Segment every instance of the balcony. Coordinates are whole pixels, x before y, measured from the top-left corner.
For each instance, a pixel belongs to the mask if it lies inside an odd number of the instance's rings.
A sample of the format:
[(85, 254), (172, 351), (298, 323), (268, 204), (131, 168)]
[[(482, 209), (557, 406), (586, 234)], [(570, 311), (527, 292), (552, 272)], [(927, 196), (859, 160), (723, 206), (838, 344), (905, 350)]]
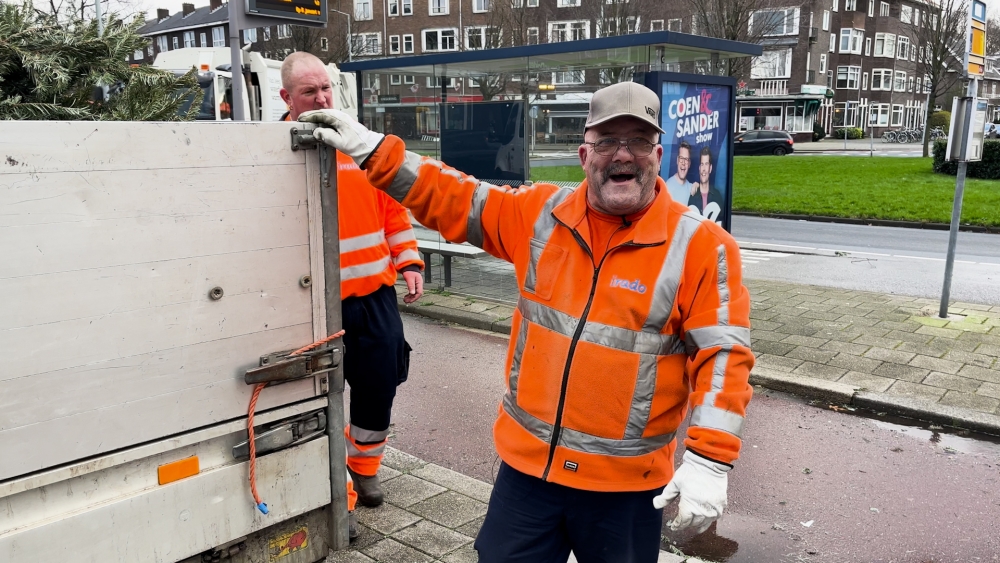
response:
[(756, 95), (759, 97), (764, 97), (783, 96), (788, 95), (787, 80), (760, 80), (758, 88), (756, 90)]

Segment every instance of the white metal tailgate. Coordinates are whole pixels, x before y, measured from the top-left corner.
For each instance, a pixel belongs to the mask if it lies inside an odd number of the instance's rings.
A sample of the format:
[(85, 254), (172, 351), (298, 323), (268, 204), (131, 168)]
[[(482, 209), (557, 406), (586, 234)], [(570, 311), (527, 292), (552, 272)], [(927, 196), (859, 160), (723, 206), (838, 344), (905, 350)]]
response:
[[(2, 122), (0, 130), (0, 358), (0, 480), (246, 415), (251, 388), (242, 381), (243, 370), (256, 365), (260, 354), (295, 348), (314, 341), (312, 290), (300, 286), (300, 277), (311, 273), (305, 154), (290, 150), (289, 123), (176, 123)], [(315, 396), (312, 379), (267, 388), (258, 404), (258, 411)], [(225, 292), (219, 301), (208, 298), (214, 286)]]

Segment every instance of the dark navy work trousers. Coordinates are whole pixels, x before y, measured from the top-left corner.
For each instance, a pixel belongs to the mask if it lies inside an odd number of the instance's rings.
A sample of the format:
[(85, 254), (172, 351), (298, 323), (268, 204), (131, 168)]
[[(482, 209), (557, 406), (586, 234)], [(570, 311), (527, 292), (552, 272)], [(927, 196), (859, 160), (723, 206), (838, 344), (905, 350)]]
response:
[(580, 563), (655, 563), (659, 552), (662, 511), (653, 507), (652, 500), (660, 490), (637, 492), (592, 492), (566, 487), (523, 474), (502, 463), (492, 492), (487, 515), (474, 545), (481, 563), (565, 563), (571, 549)]
[(345, 298), (342, 302), (344, 334), (344, 370), (345, 378), (351, 388), (350, 409), (350, 423), (366, 430), (381, 431), (388, 429), (391, 417), (391, 410), (397, 386), (407, 379), (410, 349), (404, 338), (402, 321), (399, 313), (394, 287), (382, 285), (377, 291), (365, 296)]

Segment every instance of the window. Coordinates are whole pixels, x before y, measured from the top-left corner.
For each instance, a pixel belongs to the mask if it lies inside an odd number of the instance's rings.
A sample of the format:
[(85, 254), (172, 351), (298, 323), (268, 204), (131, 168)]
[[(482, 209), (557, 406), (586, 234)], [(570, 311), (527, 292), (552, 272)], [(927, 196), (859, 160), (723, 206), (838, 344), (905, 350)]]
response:
[(489, 11), (490, 5), (490, 0), (472, 0), (473, 8), (473, 13), (484, 13)]
[(903, 36), (899, 35), (897, 41), (897, 57), (900, 59), (905, 60), (909, 58), (910, 54), (910, 41), (908, 37)]
[(195, 35), (194, 31), (184, 31), (183, 34), (183, 42), (185, 48), (195, 47)]
[(819, 57), (819, 65), (818, 74), (825, 74), (827, 70), (827, 55), (822, 53)]
[(914, 77), (908, 77), (907, 82), (907, 92), (913, 92), (914, 90)]
[(134, 51), (133, 56), (133, 60), (135, 61), (142, 60), (144, 57), (144, 53), (142, 49), (139, 49)]
[(500, 47), (500, 33), (498, 28), (494, 27), (478, 26), (466, 27), (465, 42), (466, 49), (477, 50)]
[(791, 69), (792, 48), (772, 50), (765, 50), (761, 56), (752, 58), (751, 73), (751, 79), (758, 79), (789, 78)]
[(865, 73), (862, 76), (862, 82), (861, 89), (863, 90), (867, 90), (868, 88), (868, 75), (869, 74)]
[(896, 37), (894, 34), (882, 33), (876, 33), (875, 39), (874, 56), (877, 57), (883, 57), (894, 58)]
[(277, 38), (282, 39), (291, 38), (291, 26), (283, 24), (277, 26)]
[(581, 0), (557, 0), (557, 7), (577, 7), (581, 5)]
[(865, 40), (865, 44), (864, 55), (868, 57), (871, 53), (871, 38), (866, 38)]
[(403, 78), (403, 83), (406, 84), (415, 84), (415, 77), (412, 75), (404, 75)]
[(423, 31), (423, 44), (422, 48), (423, 52), (435, 52), (454, 51), (458, 50), (456, 40), (457, 30), (453, 28), (448, 29), (431, 29)]
[(329, 50), (329, 39), (326, 37), (321, 37), (320, 40), (320, 50), (325, 52)]
[(389, 38), (389, 54), (399, 54), (401, 46), (400, 41), (400, 35), (391, 35)]
[(271, 39), (271, 30), (270, 26), (263, 28), (263, 40), (266, 41), (270, 41)]
[(353, 34), (351, 39), (352, 43), (352, 52), (361, 55), (376, 55), (381, 54), (382, 50), (381, 45), (381, 33), (376, 32), (372, 33), (367, 33)]
[(208, 45), (207, 38), (207, 34), (204, 32), (200, 32), (199, 37), (199, 46), (202, 47), (207, 47)]
[(661, 19), (657, 20), (651, 20), (650, 25), (650, 32), (664, 31), (664, 20)]
[(786, 8), (788, 9), (766, 10), (760, 10), (752, 13), (750, 27), (757, 33), (766, 36), (798, 35), (798, 20), (799, 12), (798, 8)]
[(372, 10), (372, 0), (355, 0), (355, 20), (369, 20), (373, 19)]
[(600, 33), (603, 37), (626, 35), (636, 32), (637, 17), (632, 16), (630, 17), (608, 18), (604, 20)]
[(413, 7), (412, 0), (402, 0), (402, 15), (407, 16), (413, 14)]
[[(880, 2), (880, 17), (888, 17), (889, 15), (889, 5), (888, 3), (883, 1), (884, 2)], [(875, 0), (871, 0), (869, 1), (873, 1)]]
[(582, 70), (575, 70), (571, 71), (566, 71), (556, 72), (552, 74), (552, 84), (583, 84), (585, 81), (585, 72)]
[(528, 27), (526, 31), (526, 44), (531, 45), (535, 45), (539, 43), (539, 27)]
[(857, 66), (838, 66), (837, 71), (836, 88), (841, 89), (846, 89), (857, 90), (859, 87), (861, 67)]
[(402, 38), (403, 38), (403, 53), (414, 53), (414, 39), (412, 34), (404, 34)]
[(458, 79), (453, 77), (449, 78), (428, 76), (426, 79), (426, 87), (434, 89), (443, 87), (455, 89), (458, 87), (459, 83)]
[(864, 29), (855, 29), (846, 28), (841, 29), (840, 44), (840, 53), (861, 54), (862, 42), (864, 35)]
[(247, 29), (243, 30), (243, 35), (244, 43), (248, 42), (252, 43), (256, 43), (258, 40), (257, 28)]
[(830, 11), (824, 9), (822, 19), (822, 31), (829, 31), (830, 25)]
[(900, 22), (907, 24), (911, 24), (913, 20), (912, 15), (913, 7), (905, 5), (901, 5), (900, 10)]
[(834, 104), (833, 127), (855, 127), (857, 124), (858, 102), (838, 102)]
[(154, 57), (155, 51), (152, 42), (151, 42), (147, 45), (146, 50), (146, 52), (147, 56), (151, 58)]
[(369, 73), (365, 75), (365, 88), (372, 92), (379, 90), (379, 74)]
[(834, 12), (838, 12), (839, 6), (839, 0), (832, 0), (832, 11)]
[(875, 0), (868, 0), (868, 6), (867, 13), (868, 17), (873, 17), (874, 15), (874, 10)]
[(527, 0), (526, 5), (528, 7), (538, 7), (538, 0)]
[(891, 85), (892, 71), (888, 69), (875, 69), (872, 71), (871, 88), (873, 90), (891, 90)]
[(388, 5), (388, 16), (399, 16), (399, 0), (389, 0)]
[(428, 6), (429, 10), (429, 15), (445, 15), (449, 14), (450, 4), (449, 0), (429, 0)]
[(667, 27), (668, 31), (675, 32), (681, 32), (682, 28), (682, 19), (677, 18), (675, 19), (669, 19), (667, 23)]
[(836, 50), (837, 37), (835, 33), (831, 33), (830, 35), (829, 52), (833, 54)]
[(845, 0), (845, 2), (844, 7), (845, 11), (856, 11), (857, 5), (857, 0)]
[(576, 21), (549, 22), (548, 29), (549, 42), (553, 42), (574, 41), (578, 40), (589, 39), (589, 33), (590, 29), (589, 20), (578, 20)]
[(168, 37), (160, 35), (156, 39), (157, 52), (164, 52), (168, 51)]
[(895, 77), (893, 86), (893, 90), (897, 92), (904, 92), (906, 87), (907, 77), (906, 72), (902, 71), (895, 71)]
[(869, 107), (869, 125), (884, 127), (888, 125), (889, 121), (889, 110), (890, 112), (889, 104), (871, 104)]
[(390, 76), (390, 85), (400, 85), (401, 83), (401, 75), (397, 74), (393, 74), (391, 75)]
[(177, 36), (171, 38), (172, 40), (172, 48), (174, 49), (178, 49), (179, 47), (179, 40)]
[(922, 81), (920, 77), (917, 77), (915, 81), (915, 91), (920, 94), (922, 87)]

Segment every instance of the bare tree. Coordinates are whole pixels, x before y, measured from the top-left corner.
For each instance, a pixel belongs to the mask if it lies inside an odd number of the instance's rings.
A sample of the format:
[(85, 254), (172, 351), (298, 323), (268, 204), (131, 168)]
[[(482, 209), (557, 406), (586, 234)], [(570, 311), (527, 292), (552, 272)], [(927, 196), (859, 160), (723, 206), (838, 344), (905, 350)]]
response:
[[(642, 32), (644, 27), (648, 28), (648, 21), (656, 12), (661, 0), (604, 0), (585, 4), (585, 15), (594, 22), (594, 29), (596, 37), (608, 37), (625, 35)], [(631, 65), (624, 66), (611, 66), (601, 70), (602, 81), (606, 83), (614, 83), (631, 80), (635, 67)]]
[(1000, 16), (995, 15), (987, 19), (986, 52), (986, 54), (991, 56), (996, 55), (1000, 55)]
[[(690, 10), (694, 34), (762, 45), (767, 47), (772, 36), (785, 35), (792, 31), (797, 34), (801, 25), (795, 18), (795, 5), (779, 0), (683, 0), (683, 4)], [(743, 57), (721, 61), (718, 68), (712, 68), (713, 73), (736, 77), (749, 77), (753, 60)]]
[(918, 51), (917, 63), (915, 69), (917, 76), (923, 76), (925, 91), (928, 95), (925, 110), (923, 156), (928, 157), (930, 140), (929, 129), (930, 118), (934, 110), (935, 101), (954, 87), (958, 86), (967, 74), (967, 70), (963, 68), (964, 39), (966, 31), (968, 5), (966, 0), (940, 0), (936, 3), (926, 4), (926, 10), (919, 20), (915, 19), (908, 27), (908, 31)]

